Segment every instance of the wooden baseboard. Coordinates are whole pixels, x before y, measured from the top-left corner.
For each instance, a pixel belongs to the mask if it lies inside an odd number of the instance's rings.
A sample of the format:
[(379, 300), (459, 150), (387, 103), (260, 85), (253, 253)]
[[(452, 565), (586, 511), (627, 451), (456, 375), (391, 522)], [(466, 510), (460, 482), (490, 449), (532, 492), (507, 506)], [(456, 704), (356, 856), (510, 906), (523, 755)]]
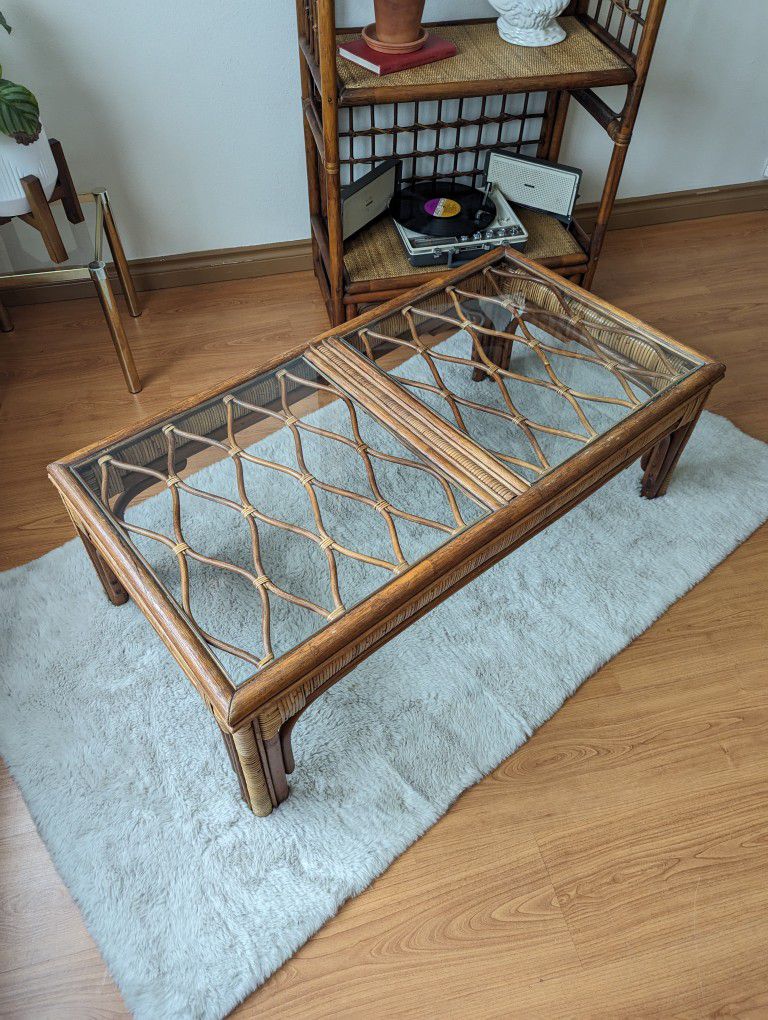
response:
[[(253, 278), (312, 269), (311, 243), (308, 239), (164, 256), (130, 261), (131, 271), (137, 290), (145, 291), (239, 279)], [(27, 285), (17, 290), (9, 289), (2, 294), (3, 302), (10, 306), (95, 296), (93, 286), (87, 281)], [(113, 267), (109, 265), (108, 272), (111, 279), (116, 280)]]
[[(182, 254), (130, 261), (137, 290), (145, 291), (238, 279), (245, 279), (311, 269), (312, 263), (310, 240), (301, 240)], [(621, 199), (616, 202), (610, 224), (610, 229), (621, 229), (728, 214), (768, 210), (768, 179), (755, 182)], [(3, 299), (8, 306), (93, 296), (93, 288), (87, 281), (30, 286), (4, 292)], [(597, 211), (597, 202), (577, 206), (577, 216), (584, 229), (591, 233)]]
[[(768, 180), (764, 179), (758, 181), (701, 189), (696, 189), (617, 200), (610, 220), (610, 229), (622, 229), (722, 215), (768, 210)], [(577, 207), (576, 214), (580, 224), (591, 234), (599, 204), (595, 202), (582, 204)]]

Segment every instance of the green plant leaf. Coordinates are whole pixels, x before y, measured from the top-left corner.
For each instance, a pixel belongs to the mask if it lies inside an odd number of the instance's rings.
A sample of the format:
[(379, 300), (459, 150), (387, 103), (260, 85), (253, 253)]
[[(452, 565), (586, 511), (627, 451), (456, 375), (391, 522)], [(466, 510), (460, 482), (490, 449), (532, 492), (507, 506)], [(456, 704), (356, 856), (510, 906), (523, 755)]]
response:
[(29, 90), (6, 79), (0, 79), (0, 132), (14, 138), (22, 144), (28, 144), (36, 140), (40, 133), (39, 106), (36, 98)]
[(9, 35), (12, 32), (12, 28), (8, 23), (4, 15), (0, 11), (0, 27), (4, 28)]

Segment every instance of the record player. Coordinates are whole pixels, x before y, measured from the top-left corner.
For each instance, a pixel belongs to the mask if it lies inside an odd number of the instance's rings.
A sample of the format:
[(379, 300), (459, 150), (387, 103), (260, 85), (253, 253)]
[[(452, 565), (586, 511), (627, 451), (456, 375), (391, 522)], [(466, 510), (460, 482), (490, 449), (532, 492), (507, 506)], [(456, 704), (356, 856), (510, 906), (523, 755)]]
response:
[(389, 210), (409, 262), (414, 266), (453, 265), (469, 260), (493, 248), (504, 246), (524, 250), (528, 239), (528, 232), (513, 208), (518, 205), (547, 212), (568, 226), (577, 195), (581, 173), (578, 169), (501, 150), (490, 150), (485, 169), (485, 187), (481, 190), (447, 180), (401, 183), (399, 160), (389, 159), (342, 191), (342, 231), (344, 240)]
[[(463, 186), (438, 182), (424, 185), (421, 194), (412, 190), (413, 201), (408, 204), (427, 208), (420, 216), (403, 214), (402, 192), (394, 197), (389, 207), (398, 233), (403, 243), (408, 260), (413, 266), (424, 267), (435, 265), (452, 266), (475, 258), (494, 247), (507, 246), (523, 250), (528, 239), (528, 233), (501, 191), (493, 183), (489, 183), (483, 192), (471, 188), (457, 192)], [(444, 214), (446, 208), (451, 215)], [(438, 220), (434, 225), (430, 219)]]

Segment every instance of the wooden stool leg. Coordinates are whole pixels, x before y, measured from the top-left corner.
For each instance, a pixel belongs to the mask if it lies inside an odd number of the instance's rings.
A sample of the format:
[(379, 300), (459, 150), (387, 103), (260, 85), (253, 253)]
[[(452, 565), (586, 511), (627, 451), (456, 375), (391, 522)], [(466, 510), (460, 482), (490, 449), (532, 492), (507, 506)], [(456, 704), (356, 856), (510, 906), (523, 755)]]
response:
[(131, 315), (135, 317), (141, 316), (141, 311), (135, 287), (110, 205), (107, 192), (102, 192), (97, 200), (102, 202), (104, 221), (104, 227), (117, 274)]
[(21, 179), (22, 188), (32, 211), (19, 217), (39, 231), (45, 244), (49, 256), (54, 263), (61, 263), (67, 261), (69, 257), (63, 242), (44, 191), (39, 179), (32, 174)]
[(104, 262), (93, 262), (88, 266), (90, 274), (95, 286), (110, 333), (128, 388), (131, 393), (139, 393), (142, 387), (141, 383), (119, 314), (114, 295), (105, 270)]
[(61, 194), (62, 204), (69, 222), (75, 224), (83, 222), (85, 218), (60, 142), (56, 139), (50, 138), (49, 144), (58, 172), (58, 183)]
[(9, 314), (4, 304), (0, 303), (0, 331), (8, 333), (14, 331), (14, 326)]

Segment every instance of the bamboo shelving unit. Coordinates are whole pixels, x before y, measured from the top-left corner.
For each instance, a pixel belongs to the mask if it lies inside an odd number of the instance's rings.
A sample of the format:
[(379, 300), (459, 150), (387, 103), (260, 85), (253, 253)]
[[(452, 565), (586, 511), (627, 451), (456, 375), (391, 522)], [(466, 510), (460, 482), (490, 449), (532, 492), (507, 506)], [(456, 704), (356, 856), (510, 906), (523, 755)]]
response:
[[(456, 43), (459, 53), (450, 59), (381, 78), (337, 56), (337, 43), (357, 33), (336, 27), (334, 0), (296, 0), (314, 269), (334, 326), (357, 314), (359, 307), (389, 299), (444, 272), (410, 266), (392, 224), (383, 218), (344, 243), (341, 228), (341, 189), (393, 154), (403, 159), (403, 180), (451, 179), (473, 185), (481, 184), (486, 151), (498, 147), (557, 161), (571, 99), (575, 99), (609, 135), (612, 147), (593, 233), (589, 234), (574, 220), (569, 230), (548, 216), (532, 213), (522, 215), (531, 236), (525, 253), (586, 287), (591, 285), (620, 180), (666, 0), (572, 0), (563, 19), (568, 38), (556, 46), (540, 48), (512, 47), (500, 39), (492, 19), (430, 24), (430, 28)], [(594, 89), (609, 85), (626, 86), (622, 109), (614, 111)]]

